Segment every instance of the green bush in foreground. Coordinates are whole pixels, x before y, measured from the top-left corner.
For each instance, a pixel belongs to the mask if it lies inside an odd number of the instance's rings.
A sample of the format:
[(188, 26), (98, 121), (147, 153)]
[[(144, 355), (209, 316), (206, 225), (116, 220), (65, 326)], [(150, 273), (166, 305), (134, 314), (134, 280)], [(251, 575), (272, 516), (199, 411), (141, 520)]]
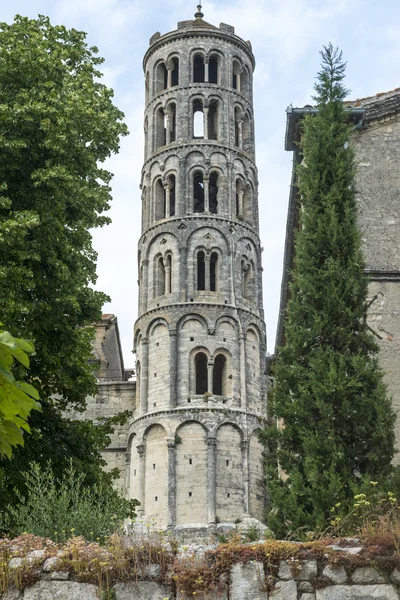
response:
[(133, 509), (137, 501), (124, 500), (110, 485), (104, 484), (87, 487), (83, 485), (84, 474), (78, 474), (71, 465), (60, 481), (57, 481), (49, 463), (43, 471), (38, 463), (32, 463), (30, 471), (24, 474), (26, 483), (27, 496), (18, 495), (19, 504), (15, 506), (9, 505), (0, 518), (0, 528), (10, 536), (17, 536), (25, 532), (64, 543), (71, 535), (82, 536), (87, 540), (103, 540), (117, 531), (122, 526), (124, 519), (135, 516)]

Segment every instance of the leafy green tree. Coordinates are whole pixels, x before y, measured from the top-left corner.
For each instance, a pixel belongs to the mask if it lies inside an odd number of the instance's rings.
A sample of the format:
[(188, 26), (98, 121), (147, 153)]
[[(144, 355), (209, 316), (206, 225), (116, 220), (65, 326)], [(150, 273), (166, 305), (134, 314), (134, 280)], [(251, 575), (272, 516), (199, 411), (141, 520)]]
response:
[[(23, 449), (18, 449), (11, 462), (2, 462), (0, 470), (0, 484), (10, 490), (19, 471), (26, 471), (32, 458), (44, 464), (48, 457), (58, 460), (60, 470), (78, 446), (86, 455), (88, 468), (99, 463), (98, 446), (93, 445), (87, 424), (86, 439), (75, 439), (84, 430), (69, 425), (60, 412), (67, 408), (84, 409), (86, 396), (96, 394), (96, 382), (91, 367), (93, 330), (88, 326), (101, 316), (101, 308), (107, 297), (90, 286), (96, 282), (96, 254), (93, 249), (90, 229), (106, 224), (111, 193), (110, 182), (112, 174), (101, 165), (113, 153), (118, 152), (120, 137), (127, 134), (122, 113), (112, 103), (113, 92), (100, 82), (101, 75), (99, 68), (104, 59), (97, 56), (97, 48), (87, 46), (83, 32), (51, 25), (47, 17), (32, 20), (17, 15), (12, 25), (0, 22), (0, 294), (3, 319), (15, 335), (33, 340), (36, 349), (31, 361), (30, 375), (40, 395), (43, 412), (35, 414), (30, 421), (32, 434)], [(65, 454), (52, 452), (61, 438)], [(21, 367), (20, 380), (25, 376)]]
[[(315, 86), (318, 115), (304, 118), (301, 143), (304, 160), (298, 171), (298, 183), (301, 196), (300, 224), (295, 237), (295, 257), (286, 316), (285, 346), (279, 350), (275, 367), (276, 383), (273, 396), (274, 412), (284, 425), (280, 431), (271, 428), (266, 435), (270, 452), (268, 462), (268, 486), (270, 501), (269, 524), (280, 536), (299, 527), (324, 528), (332, 506), (353, 496), (364, 475), (376, 481), (389, 473), (394, 450), (394, 416), (377, 359), (377, 344), (367, 328), (365, 319), (368, 282), (364, 274), (364, 265), (357, 222), (354, 152), (349, 144), (351, 133), (343, 103), (347, 91), (343, 83), (345, 68), (341, 53), (330, 44), (322, 52), (322, 67)], [(277, 477), (283, 471), (287, 477)]]
[(27, 420), (31, 410), (40, 410), (39, 397), (37, 390), (30, 383), (16, 381), (12, 371), (13, 364), (16, 360), (27, 368), (29, 367), (29, 354), (34, 351), (33, 345), (25, 340), (15, 338), (7, 331), (0, 329), (0, 454), (11, 458), (13, 447), (24, 444), (23, 431), (31, 432)]

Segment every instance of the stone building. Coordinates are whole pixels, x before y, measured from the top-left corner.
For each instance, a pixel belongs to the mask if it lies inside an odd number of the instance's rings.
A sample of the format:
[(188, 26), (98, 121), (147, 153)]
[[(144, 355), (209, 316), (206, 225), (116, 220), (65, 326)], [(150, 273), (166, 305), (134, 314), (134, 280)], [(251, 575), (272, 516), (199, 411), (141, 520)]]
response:
[(232, 522), (250, 518), (263, 519), (265, 488), (263, 474), (262, 448), (257, 438), (266, 403), (265, 372), (266, 337), (263, 317), (261, 252), (258, 230), (257, 171), (255, 157), (252, 81), (255, 63), (250, 44), (237, 36), (233, 27), (225, 24), (216, 27), (206, 22), (199, 6), (194, 20), (179, 22), (177, 30), (163, 35), (153, 34), (143, 61), (146, 91), (144, 124), (145, 146), (142, 176), (142, 231), (138, 251), (139, 275), (139, 309), (134, 336), (134, 350), (136, 354), (136, 394), (133, 418), (129, 427), (127, 455), (130, 466), (126, 484), (129, 495), (140, 500), (139, 514), (146, 520), (154, 520), (160, 527), (206, 528), (220, 522)]
[[(385, 372), (385, 379), (395, 412), (399, 413), (400, 405), (400, 236), (399, 225), (400, 203), (399, 199), (400, 183), (400, 88), (390, 92), (346, 103), (349, 116), (354, 124), (354, 131), (351, 141), (356, 153), (357, 173), (356, 181), (359, 225), (361, 230), (366, 271), (369, 281), (368, 324), (380, 347), (379, 360)], [(288, 288), (294, 255), (294, 232), (297, 226), (300, 203), (294, 167), (293, 171), (286, 235), (284, 266), (281, 294), (280, 314), (277, 335), (277, 347), (284, 345), (284, 314), (288, 296)], [(297, 143), (299, 139), (299, 123), (305, 114), (316, 110), (311, 107), (299, 108), (288, 107), (285, 144), (286, 150), (293, 151), (293, 162), (294, 166), (301, 160)], [(397, 446), (400, 450), (400, 421), (398, 417), (395, 430)], [(394, 462), (400, 462), (398, 454)]]

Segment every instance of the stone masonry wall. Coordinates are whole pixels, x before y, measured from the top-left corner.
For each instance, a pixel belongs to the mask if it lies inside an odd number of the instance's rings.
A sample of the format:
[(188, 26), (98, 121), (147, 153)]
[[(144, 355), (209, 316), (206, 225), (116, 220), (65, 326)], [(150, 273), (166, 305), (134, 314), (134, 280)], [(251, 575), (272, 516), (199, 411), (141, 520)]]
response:
[[(273, 587), (268, 584), (268, 573), (264, 572), (263, 564), (258, 562), (236, 563), (232, 567), (227, 581), (221, 580), (221, 588), (208, 594), (190, 595), (190, 598), (197, 597), (203, 600), (381, 600), (400, 600), (400, 572), (395, 568), (390, 575), (384, 575), (371, 566), (359, 567), (349, 573), (344, 566), (327, 565), (312, 559), (301, 561), (280, 561), (278, 574)], [(52, 558), (43, 564), (40, 581), (22, 591), (12, 588), (0, 596), (2, 600), (75, 600), (98, 600), (99, 596), (97, 585), (71, 581), (69, 573), (52, 570), (46, 566)], [(189, 596), (173, 590), (169, 587), (156, 581), (140, 581), (134, 582), (116, 583), (112, 589), (112, 595), (100, 597), (111, 597), (117, 600), (189, 600)]]

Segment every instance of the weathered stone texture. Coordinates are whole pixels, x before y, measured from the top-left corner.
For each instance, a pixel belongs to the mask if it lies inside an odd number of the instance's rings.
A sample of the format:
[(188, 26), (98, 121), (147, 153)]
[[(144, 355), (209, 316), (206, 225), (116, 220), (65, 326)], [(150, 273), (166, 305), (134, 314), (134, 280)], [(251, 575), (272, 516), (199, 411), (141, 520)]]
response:
[(297, 587), (295, 581), (277, 581), (275, 588), (269, 595), (270, 600), (297, 600)]
[(394, 587), (390, 585), (380, 585), (364, 586), (360, 585), (346, 586), (336, 585), (338, 586), (332, 586), (316, 591), (316, 600), (398, 600), (399, 597)]
[(137, 583), (117, 583), (114, 588), (117, 600), (170, 600), (172, 597), (171, 592), (167, 587), (155, 582), (139, 582)]
[(247, 564), (239, 564), (234, 565), (231, 571), (231, 575), (230, 592), (229, 596), (230, 600), (268, 600), (268, 593), (262, 591), (262, 586), (264, 579), (264, 571), (262, 563), (251, 562)]
[(98, 600), (97, 589), (96, 585), (75, 582), (59, 581), (39, 581), (33, 586), (24, 591), (23, 600)]
[(323, 576), (327, 577), (331, 580), (333, 584), (337, 585), (346, 583), (348, 578), (346, 571), (343, 566), (337, 566), (327, 565), (324, 569), (322, 573)]

